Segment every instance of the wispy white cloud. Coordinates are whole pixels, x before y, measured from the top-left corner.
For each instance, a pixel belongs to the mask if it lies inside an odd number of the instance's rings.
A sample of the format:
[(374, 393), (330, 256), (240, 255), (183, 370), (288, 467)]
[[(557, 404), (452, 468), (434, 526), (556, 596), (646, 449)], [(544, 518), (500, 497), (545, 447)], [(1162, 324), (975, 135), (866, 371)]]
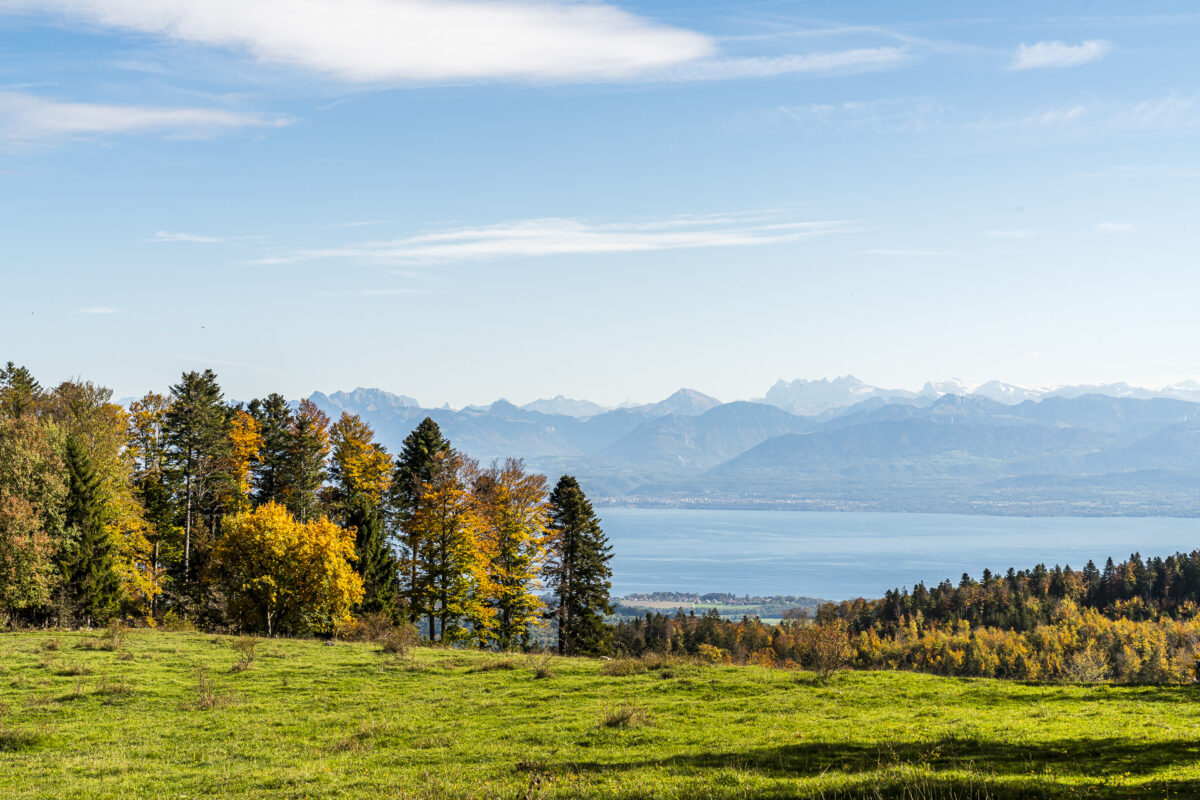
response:
[(412, 288), (382, 288), (380, 289), (342, 290), (330, 290), (313, 292), (315, 296), (330, 297), (376, 297), (397, 296), (428, 293), (428, 289)]
[(769, 124), (780, 122), (795, 124), (807, 129), (828, 128), (861, 128), (894, 131), (920, 131), (945, 123), (945, 109), (934, 99), (927, 97), (893, 98), (865, 101), (847, 101), (839, 103), (779, 106), (762, 114), (758, 121)]
[(879, 47), (873, 48), (773, 56), (711, 59), (692, 62), (664, 73), (661, 77), (667, 80), (688, 81), (722, 80), (771, 77), (792, 74), (847, 74), (892, 69), (903, 65), (911, 59), (911, 53), (907, 47)]
[(1107, 101), (1090, 101), (1086, 103), (1076, 103), (1006, 118), (990, 117), (968, 123), (966, 129), (988, 131), (1021, 128), (1081, 128), (1089, 131), (1110, 130), (1173, 130), (1200, 127), (1200, 103), (1197, 98), (1171, 94), (1166, 96), (1133, 103), (1122, 103)]
[(956, 255), (956, 253), (949, 251), (933, 250), (911, 249), (869, 249), (860, 251), (857, 253), (864, 255), (893, 256), (898, 257), (939, 257)]
[(161, 230), (156, 232), (153, 236), (145, 240), (149, 242), (194, 243), (220, 243), (228, 241), (226, 238), (177, 232), (170, 232)]
[(276, 264), (323, 259), (342, 259), (385, 264), (427, 264), (512, 257), (644, 252), (677, 249), (753, 246), (790, 242), (849, 230), (849, 223), (842, 221), (766, 221), (750, 216), (733, 215), (726, 217), (688, 217), (646, 222), (598, 223), (562, 218), (532, 219), (485, 226), (455, 228), (386, 241), (372, 241), (335, 247), (292, 251), (253, 262), (259, 264)]
[(1136, 230), (1137, 226), (1131, 223), (1115, 222), (1103, 222), (1095, 225), (1094, 230), (1099, 233), (1106, 234), (1115, 234), (1128, 233)]
[(1028, 238), (1036, 235), (1036, 231), (1025, 229), (993, 229), (984, 231), (985, 235), (995, 238), (1012, 239), (1019, 239)]
[(1040, 68), (1061, 68), (1078, 66), (1101, 59), (1111, 51), (1112, 47), (1110, 42), (1102, 40), (1088, 40), (1074, 46), (1061, 41), (1044, 41), (1031, 44), (1020, 44), (1009, 69), (1022, 70)]
[(25, 93), (0, 91), (0, 138), (15, 141), (37, 142), (59, 138), (74, 138), (121, 134), (156, 133), (177, 137), (203, 137), (243, 128), (273, 128), (291, 124), (291, 118), (257, 113), (201, 108), (170, 108), (59, 101)]
[(601, 2), (576, 3), (527, 0), (319, 0), (171, 0), (0, 0), (0, 10), (53, 16), (175, 40), (245, 52), (261, 62), (305, 69), (340, 81), (383, 84), (491, 80), (527, 80), (552, 82), (623, 79), (715, 54), (715, 43), (707, 35), (664, 25)]
[(93, 306), (77, 309), (76, 314), (95, 315), (111, 315), (120, 313), (121, 309), (113, 306)]

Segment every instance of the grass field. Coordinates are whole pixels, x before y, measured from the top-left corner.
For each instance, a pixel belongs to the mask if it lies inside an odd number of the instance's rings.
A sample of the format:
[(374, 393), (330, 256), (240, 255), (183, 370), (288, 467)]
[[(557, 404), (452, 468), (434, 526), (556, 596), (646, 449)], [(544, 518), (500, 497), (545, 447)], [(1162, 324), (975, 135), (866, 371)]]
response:
[(664, 664), (645, 671), (631, 662), (536, 658), (417, 647), (404, 657), (384, 655), (377, 644), (263, 640), (248, 661), (235, 637), (142, 631), (113, 639), (87, 633), (0, 633), (0, 797), (7, 798), (493, 798), (612, 797), (701, 798), (868, 797), (955, 798), (1200, 796), (1200, 691), (1191, 687), (1026, 685), (992, 680), (946, 679), (918, 674), (844, 672), (823, 683), (810, 674), (745, 667)]

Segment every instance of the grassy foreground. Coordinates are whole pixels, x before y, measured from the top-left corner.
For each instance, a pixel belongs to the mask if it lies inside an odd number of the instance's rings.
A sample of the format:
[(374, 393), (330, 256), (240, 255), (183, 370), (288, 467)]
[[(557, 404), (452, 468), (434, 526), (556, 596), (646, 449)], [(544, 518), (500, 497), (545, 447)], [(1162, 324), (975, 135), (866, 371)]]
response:
[(420, 648), (403, 657), (387, 656), (376, 644), (270, 640), (259, 643), (247, 668), (239, 669), (239, 639), (202, 634), (138, 631), (122, 642), (87, 633), (0, 633), (0, 798), (522, 798), (587, 797), (725, 798), (858, 797), (955, 798), (1200, 796), (1200, 690), (1191, 687), (1061, 686), (883, 672), (839, 673), (823, 684), (811, 675), (759, 668), (670, 664), (626, 675), (601, 660), (549, 659)]

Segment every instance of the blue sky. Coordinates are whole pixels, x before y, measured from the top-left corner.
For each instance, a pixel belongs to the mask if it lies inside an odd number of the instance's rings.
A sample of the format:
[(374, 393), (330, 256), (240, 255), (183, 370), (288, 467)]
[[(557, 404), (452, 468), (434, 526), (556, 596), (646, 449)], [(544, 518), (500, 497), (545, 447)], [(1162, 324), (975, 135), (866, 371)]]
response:
[(120, 397), (166, 387), (182, 370), (214, 367), (233, 398), (377, 386), (438, 405), (565, 394), (605, 402), (656, 399), (683, 385), (729, 399), (761, 396), (776, 379), (854, 374), (874, 384), (915, 388), (931, 377), (1041, 385), (1122, 380), (1153, 386), (1200, 376), (1198, 215), (1200, 104), (1200, 16), (1189, 3), (644, 2), (603, 4), (373, 0), (175, 0), (0, 0), (0, 357), (29, 365), (47, 385), (78, 374), (111, 385)]

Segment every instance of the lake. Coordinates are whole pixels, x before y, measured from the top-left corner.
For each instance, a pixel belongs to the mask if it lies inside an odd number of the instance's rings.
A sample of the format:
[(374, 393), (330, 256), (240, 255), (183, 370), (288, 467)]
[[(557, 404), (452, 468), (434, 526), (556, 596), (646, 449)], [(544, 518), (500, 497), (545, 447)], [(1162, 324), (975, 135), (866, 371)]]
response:
[(1142, 518), (1026, 517), (855, 512), (816, 512), (597, 508), (613, 549), (613, 595), (654, 591), (713, 592), (759, 595), (792, 594), (837, 600), (881, 596), (886, 589), (924, 581), (929, 586), (949, 577), (956, 584), (965, 571), (977, 579), (985, 567), (1002, 574), (1008, 567), (1025, 568), (1041, 563), (1081, 568), (1092, 558), (1101, 569), (1109, 555), (1119, 562), (1135, 551), (1146, 557), (1200, 548), (1200, 519), (1149, 517)]

